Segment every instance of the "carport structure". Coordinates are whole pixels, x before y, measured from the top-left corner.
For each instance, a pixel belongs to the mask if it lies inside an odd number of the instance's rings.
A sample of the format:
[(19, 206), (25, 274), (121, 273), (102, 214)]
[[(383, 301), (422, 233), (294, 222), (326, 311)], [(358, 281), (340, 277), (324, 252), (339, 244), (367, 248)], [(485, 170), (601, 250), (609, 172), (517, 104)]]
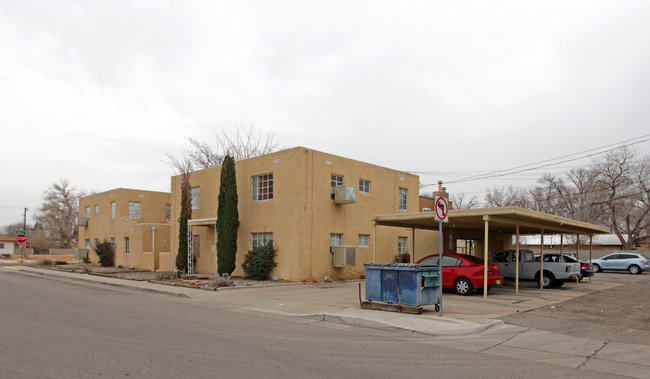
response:
[[(518, 207), (497, 207), (489, 208), (458, 210), (450, 210), (448, 214), (449, 223), (443, 223), (443, 234), (452, 233), (454, 239), (462, 239), (479, 241), (483, 238), (484, 278), (484, 298), (487, 297), (488, 260), (490, 233), (507, 234), (516, 236), (516, 266), (515, 291), (519, 293), (519, 235), (524, 234), (542, 234), (540, 266), (543, 277), (544, 232), (560, 233), (563, 241), (564, 234), (590, 236), (589, 251), (589, 261), (591, 261), (593, 249), (593, 234), (609, 234), (609, 229), (600, 226), (551, 215)], [(415, 229), (438, 230), (438, 223), (435, 219), (435, 212), (420, 212), (373, 216), (374, 235), (377, 236), (377, 226), (408, 228), (412, 231), (412, 243), (415, 247)], [(412, 262), (415, 262), (415, 252), (413, 248)], [(376, 249), (373, 253), (373, 261), (376, 261)], [(561, 243), (561, 254), (564, 248)], [(540, 284), (544, 278), (540, 277)]]

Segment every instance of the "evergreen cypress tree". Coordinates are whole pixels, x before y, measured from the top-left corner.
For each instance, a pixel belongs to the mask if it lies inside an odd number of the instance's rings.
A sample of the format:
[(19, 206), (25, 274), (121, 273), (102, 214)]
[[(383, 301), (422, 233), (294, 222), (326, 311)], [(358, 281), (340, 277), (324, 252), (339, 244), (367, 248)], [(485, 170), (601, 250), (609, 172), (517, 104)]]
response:
[(178, 252), (176, 259), (176, 268), (184, 272), (187, 272), (188, 254), (188, 221), (191, 217), (192, 212), (191, 205), (191, 195), (190, 193), (191, 189), (189, 181), (189, 176), (186, 172), (183, 176), (181, 184), (181, 205), (179, 221)]
[(234, 159), (230, 155), (226, 155), (222, 164), (219, 193), (218, 195), (217, 228), (218, 237), (217, 244), (217, 253), (218, 275), (225, 273), (230, 274), (236, 269), (237, 238), (239, 223), (237, 187), (235, 165)]

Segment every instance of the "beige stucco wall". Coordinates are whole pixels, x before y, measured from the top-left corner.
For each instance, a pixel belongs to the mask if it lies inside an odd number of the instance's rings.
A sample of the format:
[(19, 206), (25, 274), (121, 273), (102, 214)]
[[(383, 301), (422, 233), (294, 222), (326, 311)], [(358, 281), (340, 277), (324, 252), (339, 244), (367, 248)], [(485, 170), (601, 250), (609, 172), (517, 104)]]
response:
[[(241, 266), (245, 255), (251, 248), (251, 233), (272, 232), (274, 241), (279, 249), (276, 268), (273, 273), (283, 280), (303, 280), (310, 278), (322, 280), (325, 275), (334, 279), (359, 277), (364, 274), (363, 264), (373, 262), (374, 229), (370, 218), (374, 215), (418, 211), (419, 180), (418, 176), (301, 147), (275, 153), (236, 162), (240, 224), (238, 236), (237, 268), (233, 275), (244, 275)], [(200, 187), (200, 208), (193, 210), (192, 220), (217, 218), (217, 198), (221, 166), (190, 173), (190, 187)], [(200, 249), (194, 271), (201, 273), (213, 273), (215, 269), (214, 226), (193, 226), (193, 234), (200, 237)], [(385, 228), (377, 236), (377, 262), (391, 262), (396, 254), (399, 235), (407, 238), (410, 247), (412, 242), (411, 229)], [(356, 266), (347, 268), (336, 268), (332, 266), (329, 249), (330, 233), (342, 233), (344, 245), (357, 246)], [(274, 200), (252, 202), (251, 177), (272, 172), (274, 176)], [(345, 184), (356, 186), (356, 202), (352, 204), (336, 204), (331, 198), (331, 174), (343, 175)], [(178, 220), (180, 208), (180, 192), (181, 176), (174, 176), (172, 180), (171, 252), (175, 256), (178, 251)], [(400, 187), (408, 189), (407, 210), (398, 210), (398, 196)], [(371, 181), (371, 190), (369, 194), (358, 192), (359, 179)], [(358, 247), (358, 234), (369, 234), (370, 247)]]
[[(79, 226), (79, 247), (84, 249), (87, 238), (93, 246), (96, 239), (100, 242), (114, 238), (116, 254), (115, 265), (125, 267), (150, 268), (150, 258), (143, 262), (142, 252), (152, 252), (158, 269), (157, 252), (169, 252), (170, 240), (170, 223), (166, 216), (166, 205), (170, 203), (170, 193), (121, 188), (80, 198), (79, 202), (80, 216), (85, 218), (85, 208), (90, 206), (90, 218), (85, 226)], [(129, 201), (140, 202), (141, 206), (140, 219), (129, 218)], [(98, 263), (98, 256), (91, 250), (89, 257), (92, 263)], [(125, 254), (125, 237), (129, 237), (129, 253)], [(115, 202), (115, 217), (111, 219), (111, 202)], [(95, 205), (99, 205), (99, 212), (95, 213)]]

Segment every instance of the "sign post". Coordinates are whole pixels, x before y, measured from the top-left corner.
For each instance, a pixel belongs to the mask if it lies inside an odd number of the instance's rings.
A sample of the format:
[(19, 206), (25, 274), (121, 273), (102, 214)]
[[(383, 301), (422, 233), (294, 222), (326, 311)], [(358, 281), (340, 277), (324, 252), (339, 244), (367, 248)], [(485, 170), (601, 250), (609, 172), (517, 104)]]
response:
[(19, 245), (21, 248), (21, 265), (23, 264), (24, 250), (24, 249), (27, 239), (26, 235), (24, 230), (20, 230), (15, 233), (17, 233), (16, 237), (16, 241)]
[(434, 220), (438, 221), (439, 227), (439, 266), (440, 284), (441, 288), (440, 292), (439, 309), (439, 316), (442, 317), (443, 315), (442, 297), (443, 269), (443, 238), (442, 223), (448, 223), (448, 199), (442, 196), (436, 195), (434, 198)]

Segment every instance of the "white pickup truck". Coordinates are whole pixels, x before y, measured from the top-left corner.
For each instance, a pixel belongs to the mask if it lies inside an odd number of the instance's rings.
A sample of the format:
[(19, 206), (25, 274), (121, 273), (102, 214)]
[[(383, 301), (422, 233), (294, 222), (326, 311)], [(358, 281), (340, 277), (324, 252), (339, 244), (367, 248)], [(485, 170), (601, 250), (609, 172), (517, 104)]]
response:
[[(543, 262), (543, 288), (558, 287), (563, 285), (566, 280), (578, 280), (580, 272), (580, 267), (578, 263), (562, 262)], [(535, 261), (535, 257), (533, 252), (529, 250), (519, 250), (519, 278), (525, 280), (534, 280), (540, 282), (541, 262)], [(516, 269), (515, 250), (502, 250), (495, 253), (488, 263), (494, 263), (499, 264), (500, 270), (500, 274), (505, 278), (515, 279)]]

